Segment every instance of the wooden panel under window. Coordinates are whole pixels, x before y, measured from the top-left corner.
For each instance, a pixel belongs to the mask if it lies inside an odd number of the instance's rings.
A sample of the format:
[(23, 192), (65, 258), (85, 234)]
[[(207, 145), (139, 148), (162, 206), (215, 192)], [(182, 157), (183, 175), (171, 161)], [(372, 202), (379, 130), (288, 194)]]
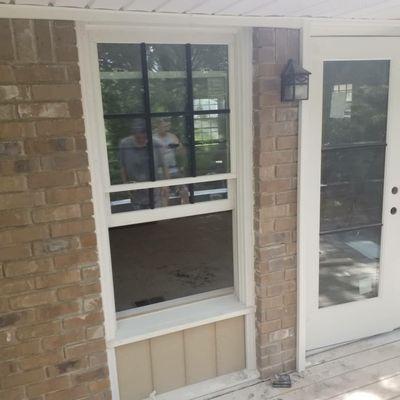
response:
[(190, 384), (212, 378), (217, 375), (216, 368), (216, 347), (215, 324), (209, 324), (203, 326), (190, 329), (184, 331), (185, 360), (187, 384)]
[(169, 391), (185, 385), (185, 368), (184, 357), (183, 332), (178, 332), (172, 334), (166, 335), (151, 339), (151, 346), (152, 364), (154, 388), (157, 393), (161, 393)]
[(116, 350), (118, 380), (121, 400), (141, 400), (147, 397), (153, 390), (150, 350), (150, 341), (147, 340), (119, 347)]
[(142, 400), (148, 398), (149, 394), (154, 391), (158, 394), (166, 392), (188, 385), (214, 378), (218, 376), (245, 369), (244, 317), (239, 317), (201, 326), (123, 346), (116, 348), (116, 353), (120, 394), (120, 400)]
[(244, 319), (243, 317), (236, 318), (220, 321), (216, 323), (217, 374), (222, 375), (237, 371), (245, 368), (245, 342)]

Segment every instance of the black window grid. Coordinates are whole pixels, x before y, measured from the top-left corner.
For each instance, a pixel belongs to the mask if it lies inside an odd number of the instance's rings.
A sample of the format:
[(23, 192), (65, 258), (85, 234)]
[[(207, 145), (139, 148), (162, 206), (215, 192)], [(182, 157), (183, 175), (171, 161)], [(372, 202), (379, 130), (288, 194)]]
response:
[[(189, 140), (189, 159), (190, 173), (191, 177), (197, 177), (196, 164), (196, 154), (195, 147), (197, 143), (195, 140), (194, 119), (194, 115), (213, 115), (230, 114), (230, 108), (206, 110), (194, 110), (193, 82), (192, 69), (192, 49), (191, 44), (185, 44), (187, 90), (186, 97), (186, 109), (182, 111), (164, 112), (152, 112), (151, 110), (147, 55), (146, 43), (140, 43), (141, 59), (141, 68), (143, 84), (143, 88), (144, 112), (136, 113), (122, 113), (104, 114), (104, 119), (108, 120), (112, 119), (127, 118), (131, 119), (140, 118), (145, 120), (148, 145), (148, 153), (150, 177), (151, 181), (156, 181), (156, 173), (154, 163), (154, 154), (153, 137), (151, 119), (157, 117), (184, 117), (186, 122), (187, 135)], [(154, 195), (154, 189), (149, 188), (149, 201), (151, 210), (155, 208)], [(194, 188), (193, 184), (189, 184), (189, 197), (190, 203), (194, 203)]]

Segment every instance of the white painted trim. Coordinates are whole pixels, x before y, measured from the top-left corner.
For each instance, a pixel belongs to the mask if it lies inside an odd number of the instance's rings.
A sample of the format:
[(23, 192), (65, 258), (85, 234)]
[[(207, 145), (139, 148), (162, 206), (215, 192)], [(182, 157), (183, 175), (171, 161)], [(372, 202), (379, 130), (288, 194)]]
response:
[(347, 21), (339, 21), (325, 20), (327, 21), (315, 22), (313, 21), (308, 23), (310, 36), (377, 36), (400, 36), (400, 22), (394, 23), (392, 21), (386, 21), (385, 23), (377, 22), (372, 20), (366, 21), (354, 21), (352, 24)]
[(254, 313), (254, 307), (249, 307), (242, 304), (233, 294), (225, 296), (222, 296), (153, 312), (136, 316), (132, 318), (121, 319), (117, 321), (117, 333), (114, 339), (107, 342), (107, 347), (116, 347), (184, 330), (252, 313)]
[(157, 395), (155, 397), (147, 400), (195, 400), (206, 400), (221, 396), (229, 392), (239, 390), (247, 386), (260, 382), (259, 377), (259, 371), (246, 369), (241, 371), (221, 376), (194, 384), (186, 386), (176, 390)]
[[(298, 179), (297, 202), (298, 206), (297, 221), (298, 230), (297, 241), (297, 324), (296, 347), (296, 366), (298, 372), (303, 372), (306, 367), (306, 291), (306, 279), (307, 253), (303, 244), (305, 232), (307, 232), (307, 220), (305, 210), (307, 206), (307, 173), (304, 169), (305, 163), (302, 161), (307, 159), (307, 150), (306, 145), (309, 122), (307, 119), (310, 114), (307, 101), (300, 102), (299, 115), (298, 150)], [(309, 50), (309, 24), (305, 24), (301, 32), (300, 55), (301, 62), (304, 68), (309, 68), (309, 61), (310, 57)]]
[(158, 311), (168, 308), (184, 305), (212, 298), (216, 298), (221, 296), (230, 295), (234, 293), (234, 288), (232, 287), (227, 288), (219, 289), (201, 293), (194, 295), (183, 297), (150, 305), (117, 312), (117, 320), (119, 320), (133, 316), (138, 315), (146, 314), (151, 312)]
[(234, 201), (231, 199), (223, 199), (218, 200), (189, 204), (184, 204), (173, 206), (164, 207), (147, 210), (141, 210), (111, 214), (110, 211), (107, 219), (109, 227), (115, 227), (148, 222), (158, 221), (169, 219), (186, 217), (195, 215), (199, 215), (232, 210), (234, 207)]
[(132, 39), (133, 35), (137, 38), (143, 37), (146, 43), (164, 43), (163, 36), (168, 35), (168, 43), (173, 44), (181, 44), (188, 43), (205, 44), (209, 43), (220, 44), (232, 44), (233, 39), (237, 29), (230, 27), (219, 27), (209, 26), (205, 32), (204, 27), (192, 26), (189, 31), (187, 27), (158, 25), (149, 27), (149, 25), (141, 22), (134, 26), (106, 25), (108, 26), (94, 25), (89, 28), (89, 37), (91, 41), (98, 43), (132, 43)]
[(171, 186), (209, 182), (212, 182), (224, 180), (229, 180), (236, 179), (236, 175), (231, 173), (226, 173), (224, 174), (219, 174), (207, 175), (195, 177), (188, 177), (180, 178), (146, 182), (139, 182), (123, 184), (113, 185), (105, 188), (105, 191), (109, 193), (119, 192), (132, 190), (147, 189), (151, 188)]
[[(253, 195), (254, 191), (253, 166), (253, 119), (252, 88), (253, 68), (252, 63), (253, 51), (252, 28), (242, 28), (236, 39), (236, 57), (233, 63), (237, 66), (235, 77), (237, 84), (237, 92), (235, 96), (237, 112), (235, 114), (237, 120), (235, 125), (240, 133), (237, 137), (237, 148), (241, 150), (236, 153), (237, 170), (240, 171), (237, 180), (236, 205), (236, 228), (237, 235), (235, 248), (239, 248), (237, 264), (243, 266), (237, 271), (238, 279), (237, 288), (239, 297), (243, 303), (249, 306), (254, 306), (255, 302), (254, 273), (254, 234), (253, 223), (254, 217), (253, 213), (254, 201)], [(256, 334), (254, 313), (247, 315), (245, 319), (246, 347), (246, 367), (251, 370), (256, 368)]]

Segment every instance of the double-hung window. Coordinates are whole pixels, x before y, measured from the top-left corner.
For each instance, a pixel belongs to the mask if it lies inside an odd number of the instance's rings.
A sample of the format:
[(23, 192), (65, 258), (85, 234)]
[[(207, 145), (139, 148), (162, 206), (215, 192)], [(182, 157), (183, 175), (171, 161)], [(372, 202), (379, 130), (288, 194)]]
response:
[[(159, 31), (112, 32), (95, 28), (90, 34), (90, 66), (92, 86), (86, 88), (93, 100), (88, 106), (96, 117), (89, 118), (91, 166), (94, 178), (100, 253), (106, 320), (113, 326), (107, 335), (109, 339), (115, 340), (115, 317), (121, 321), (128, 317), (142, 316), (157, 310), (169, 310), (177, 306), (216, 299), (218, 305), (226, 304), (228, 297), (237, 303), (215, 311), (227, 316), (246, 315), (252, 312), (253, 290), (246, 291), (247, 279), (252, 276), (252, 259), (244, 258), (251, 254), (251, 219), (245, 217), (251, 215), (251, 165), (247, 169), (249, 179), (243, 191), (243, 176), (237, 174), (238, 159), (242, 169), (238, 148), (244, 144), (246, 135), (251, 135), (251, 126), (244, 135), (238, 125), (237, 80), (236, 36), (231, 30), (226, 32), (195, 30), (187, 36), (175, 33), (164, 35)], [(251, 139), (247, 148), (239, 150), (251, 160)]]

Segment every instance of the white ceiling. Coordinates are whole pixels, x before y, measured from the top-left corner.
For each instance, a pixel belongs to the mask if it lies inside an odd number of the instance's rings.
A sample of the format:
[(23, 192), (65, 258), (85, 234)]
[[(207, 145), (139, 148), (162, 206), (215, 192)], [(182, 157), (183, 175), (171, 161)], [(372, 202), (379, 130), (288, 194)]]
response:
[(395, 19), (400, 18), (400, 0), (0, 0), (1, 3), (20, 5), (29, 5), (63, 7), (97, 9), (118, 10), (122, 12), (140, 11), (164, 13), (174, 13), (243, 16), (253, 16), (264, 17), (268, 16), (305, 17), (361, 18), (374, 19)]

